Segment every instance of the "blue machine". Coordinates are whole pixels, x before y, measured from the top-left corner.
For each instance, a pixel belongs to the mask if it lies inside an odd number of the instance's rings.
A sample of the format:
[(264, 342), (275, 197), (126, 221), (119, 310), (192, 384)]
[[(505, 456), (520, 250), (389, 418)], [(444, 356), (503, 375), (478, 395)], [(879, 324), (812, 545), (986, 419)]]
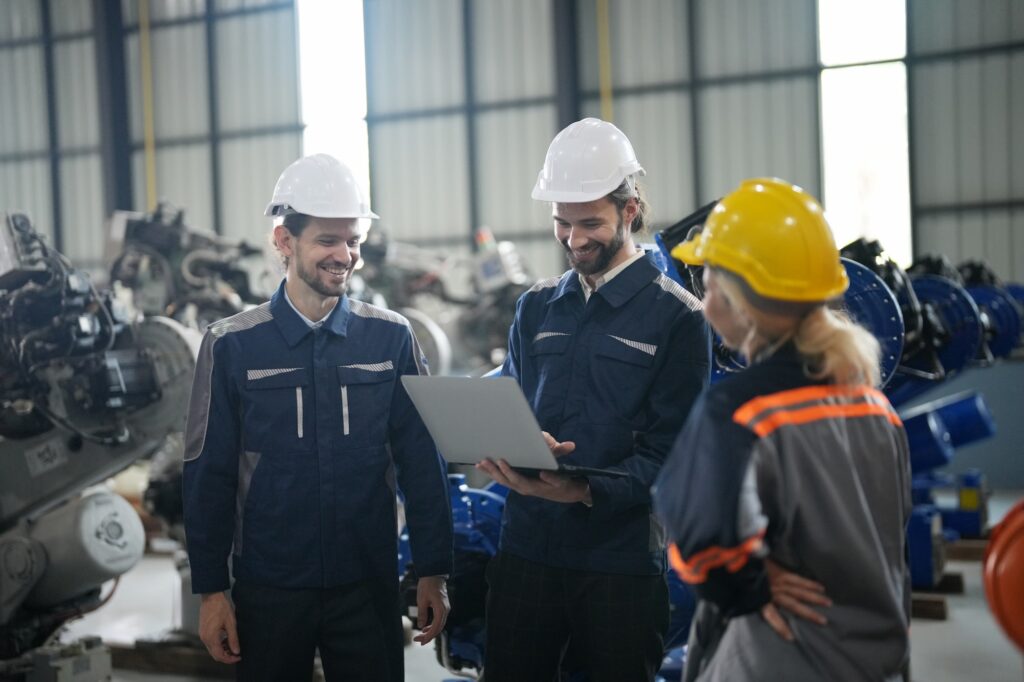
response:
[[(969, 392), (949, 396), (902, 412), (911, 455), (913, 513), (908, 526), (909, 558), (912, 586), (918, 589), (932, 588), (942, 579), (945, 563), (944, 545), (961, 537), (981, 537), (987, 525), (987, 501), (989, 493), (985, 477), (978, 469), (972, 469), (956, 477), (935, 471), (950, 462), (955, 448), (987, 438), (995, 433), (995, 424), (980, 394)], [(941, 505), (936, 501), (935, 491), (942, 489), (955, 490), (957, 500), (955, 506)]]

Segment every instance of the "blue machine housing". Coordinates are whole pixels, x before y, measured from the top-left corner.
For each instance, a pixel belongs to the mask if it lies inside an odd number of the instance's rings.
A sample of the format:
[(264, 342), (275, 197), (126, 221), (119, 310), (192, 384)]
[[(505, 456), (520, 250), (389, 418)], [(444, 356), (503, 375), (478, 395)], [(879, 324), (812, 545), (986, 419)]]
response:
[[(981, 395), (975, 392), (965, 392), (942, 398), (904, 411), (901, 415), (907, 435), (911, 458), (913, 513), (908, 526), (909, 557), (912, 586), (917, 589), (933, 588), (941, 579), (945, 563), (944, 545), (961, 537), (981, 537), (988, 523), (987, 502), (989, 492), (985, 477), (978, 469), (972, 469), (956, 477), (935, 471), (952, 460), (954, 449), (992, 436), (995, 432), (995, 423)], [(955, 505), (939, 505), (934, 492), (940, 489), (955, 490), (957, 499)]]
[(941, 377), (921, 378), (933, 370), (913, 359), (907, 362), (908, 371), (898, 372), (884, 389), (893, 405), (899, 406), (921, 395), (938, 384), (937, 379), (949, 379), (965, 368), (978, 354), (984, 340), (984, 332), (978, 307), (966, 289), (948, 278), (932, 275), (913, 277), (913, 290), (922, 304), (932, 306), (940, 318), (947, 336), (938, 354), (944, 373)]
[(1021, 324), (1019, 305), (1008, 291), (1002, 288), (993, 286), (973, 286), (966, 289), (978, 306), (988, 317), (990, 328), (988, 344), (993, 355), (998, 358), (1008, 357), (1020, 342)]
[(881, 345), (881, 377), (883, 386), (887, 385), (895, 373), (902, 357), (904, 340), (904, 321), (900, 306), (895, 295), (878, 275), (862, 264), (847, 258), (840, 258), (851, 284), (843, 298), (843, 305), (852, 318), (872, 332)]

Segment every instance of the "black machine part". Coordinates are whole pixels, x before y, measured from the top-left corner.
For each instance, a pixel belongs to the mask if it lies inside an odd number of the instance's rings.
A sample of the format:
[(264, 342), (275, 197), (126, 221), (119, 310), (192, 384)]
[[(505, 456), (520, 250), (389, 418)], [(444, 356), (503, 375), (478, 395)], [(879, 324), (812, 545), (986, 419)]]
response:
[[(669, 252), (678, 245), (695, 237), (702, 229), (707, 217), (718, 203), (718, 199), (706, 204), (674, 224), (666, 228), (659, 233), (662, 243)], [(685, 264), (677, 262), (677, 268), (681, 264), (687, 273), (690, 283), (689, 290), (699, 299), (703, 299), (703, 267)]]

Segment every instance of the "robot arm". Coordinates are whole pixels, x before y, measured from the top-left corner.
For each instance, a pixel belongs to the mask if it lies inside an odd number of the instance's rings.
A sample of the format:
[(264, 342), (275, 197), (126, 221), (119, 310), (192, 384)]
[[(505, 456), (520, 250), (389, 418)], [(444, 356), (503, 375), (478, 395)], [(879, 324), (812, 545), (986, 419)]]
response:
[(77, 497), (85, 488), (100, 482), (139, 459), (149, 457), (163, 445), (168, 433), (181, 430), (199, 341), (180, 325), (163, 317), (137, 322), (94, 288), (85, 274), (75, 270), (63, 256), (48, 248), (24, 215), (11, 215), (0, 224), (0, 558), (0, 663), (40, 644), (66, 620), (98, 596), (100, 584), (130, 569), (141, 556), (145, 539), (138, 516), (126, 501), (105, 491)]

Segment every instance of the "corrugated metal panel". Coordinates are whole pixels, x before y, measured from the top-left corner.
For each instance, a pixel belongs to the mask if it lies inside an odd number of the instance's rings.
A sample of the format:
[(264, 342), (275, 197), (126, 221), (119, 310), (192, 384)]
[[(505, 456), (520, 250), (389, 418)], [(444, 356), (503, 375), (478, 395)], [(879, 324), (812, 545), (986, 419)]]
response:
[(99, 153), (61, 160), (60, 168), (63, 252), (77, 267), (92, 268), (105, 265), (104, 254), (106, 243), (106, 217), (104, 213), (103, 203), (101, 158)]
[(367, 67), (372, 96), (373, 113), (380, 113), (457, 105), (464, 102), (464, 76), (462, 6), (461, 0), (379, 0), (365, 4), (365, 21), (369, 28), (367, 45), (368, 59)]
[(382, 217), (380, 223), (394, 239), (401, 240), (458, 236), (470, 239), (467, 156), (465, 119), (461, 116), (449, 116), (378, 124), (370, 128), (370, 141), (375, 166), (383, 171), (375, 174), (373, 189), (375, 211)]
[[(159, 139), (178, 136), (205, 134), (208, 130), (207, 75), (205, 25), (200, 24), (162, 28), (152, 31), (151, 38), (155, 135)], [(126, 39), (126, 67), (128, 79), (132, 140), (141, 141), (143, 132), (142, 111), (141, 75), (138, 33), (132, 33)]]
[[(202, 15), (206, 12), (206, 0), (148, 0), (150, 21), (156, 21), (192, 17)], [(122, 0), (122, 16), (125, 24), (138, 24), (138, 10), (139, 0)]]
[(215, 25), (217, 48), (217, 79), (220, 129), (226, 131), (300, 122), (297, 77), (298, 71), (293, 9), (218, 20)]
[(4, 93), (0, 100), (0, 152), (13, 152), (43, 150), (48, 148), (47, 114), (44, 83), (45, 79), (42, 48), (38, 46), (0, 50), (0, 93)]
[(991, 210), (929, 215), (919, 218), (915, 255), (941, 254), (947, 256), (955, 265), (967, 259), (982, 260), (991, 266), (998, 276), (1007, 281), (1024, 282), (1024, 211)]
[[(260, 7), (281, 2), (281, 0), (213, 0), (215, 12), (225, 12), (238, 9)], [(330, 0), (335, 2), (338, 0)]]
[(0, 4), (0, 40), (9, 40), (31, 38), (41, 34), (41, 20), (38, 0), (6, 0)]
[[(615, 122), (631, 141), (638, 159), (647, 172), (641, 181), (651, 206), (650, 225), (660, 227), (674, 223), (697, 208), (694, 192), (691, 133), (692, 125), (690, 113), (689, 94), (684, 92), (667, 92), (647, 95), (620, 97), (614, 99)], [(584, 103), (585, 115), (600, 117), (600, 101), (596, 98), (588, 98)]]
[[(187, 224), (197, 229), (209, 232), (213, 231), (212, 190), (213, 184), (210, 172), (210, 150), (207, 144), (158, 148), (156, 160), (157, 199), (166, 201), (185, 210)], [(140, 151), (133, 154), (133, 196), (137, 210), (148, 210), (145, 183), (144, 153)]]
[[(1019, 161), (1024, 158), (1024, 132), (1019, 123), (1024, 120), (1024, 54), (1018, 53), (1009, 57), (1010, 64), (1009, 69), (1011, 86), (1009, 96), (1009, 109), (1008, 120), (1011, 126), (1006, 142), (1010, 159), (1014, 160), (1012, 168), (1010, 183), (1010, 194), (1015, 197), (1024, 197), (1024, 164)], [(1020, 273), (1024, 277), (1024, 267)], [(1024, 252), (1024, 244), (1021, 251)]]
[(560, 275), (569, 267), (563, 249), (554, 238), (552, 230), (549, 229), (547, 238), (534, 240), (521, 240), (516, 242), (516, 246), (526, 265), (529, 274), (533, 280), (539, 280)]
[(1024, 198), (1024, 165), (1018, 162), (1024, 155), (1024, 134), (1020, 134), (1020, 121), (1024, 119), (1024, 54), (1011, 57), (995, 56), (914, 66), (914, 128), (917, 139), (923, 141), (915, 147), (915, 186), (917, 202), (922, 205)]
[(817, 61), (815, 0), (776, 0), (770, 3), (759, 0), (692, 0), (697, 2), (698, 72), (703, 78), (746, 73), (758, 73), (792, 68), (816, 66)]
[(555, 91), (555, 66), (553, 24), (553, 12), (550, 0), (493, 0), (473, 4), (475, 93), (477, 101), (486, 102), (553, 95)]
[(301, 134), (288, 134), (225, 141), (221, 145), (221, 176), (220, 180), (223, 230), (225, 237), (244, 240), (260, 245), (264, 244), (271, 221), (262, 215), (271, 195), (280, 172), (301, 155)]
[(911, 0), (908, 12), (908, 24), (911, 28), (914, 52), (918, 54), (953, 49), (974, 47), (1021, 40), (1024, 36), (1024, 4), (1017, 0), (987, 0), (983, 3), (972, 0)]
[(702, 92), (699, 100), (701, 140), (702, 186), (707, 195), (697, 201), (708, 201), (731, 190), (744, 178), (760, 176), (777, 176), (800, 185), (815, 196), (821, 197), (821, 189), (818, 185), (818, 159), (817, 150), (819, 131), (815, 121), (818, 107), (816, 78), (796, 78), (783, 81), (715, 87)]
[[(612, 86), (616, 87), (688, 80), (689, 62), (687, 3), (676, 0), (609, 0), (610, 53), (612, 65)], [(579, 2), (578, 26), (580, 80), (583, 90), (597, 90), (599, 86), (599, 60), (596, 4), (594, 0)]]
[(49, 0), (52, 20), (53, 30), (56, 35), (91, 30), (93, 26), (92, 7), (94, 3), (78, 0)]
[(54, 49), (57, 111), (59, 140), (62, 148), (99, 145), (99, 119), (97, 97), (95, 39), (90, 37), (85, 39), (56, 43)]
[(49, 165), (47, 160), (0, 163), (0, 213), (22, 213), (28, 216), (37, 230), (48, 237), (52, 235), (52, 210)]
[(481, 113), (477, 119), (478, 159), (481, 221), (492, 228), (499, 239), (502, 232), (520, 232), (544, 226), (550, 228), (550, 208), (545, 203), (532, 200), (530, 194), (550, 141), (557, 132), (557, 112), (553, 104), (525, 109), (503, 110)]

